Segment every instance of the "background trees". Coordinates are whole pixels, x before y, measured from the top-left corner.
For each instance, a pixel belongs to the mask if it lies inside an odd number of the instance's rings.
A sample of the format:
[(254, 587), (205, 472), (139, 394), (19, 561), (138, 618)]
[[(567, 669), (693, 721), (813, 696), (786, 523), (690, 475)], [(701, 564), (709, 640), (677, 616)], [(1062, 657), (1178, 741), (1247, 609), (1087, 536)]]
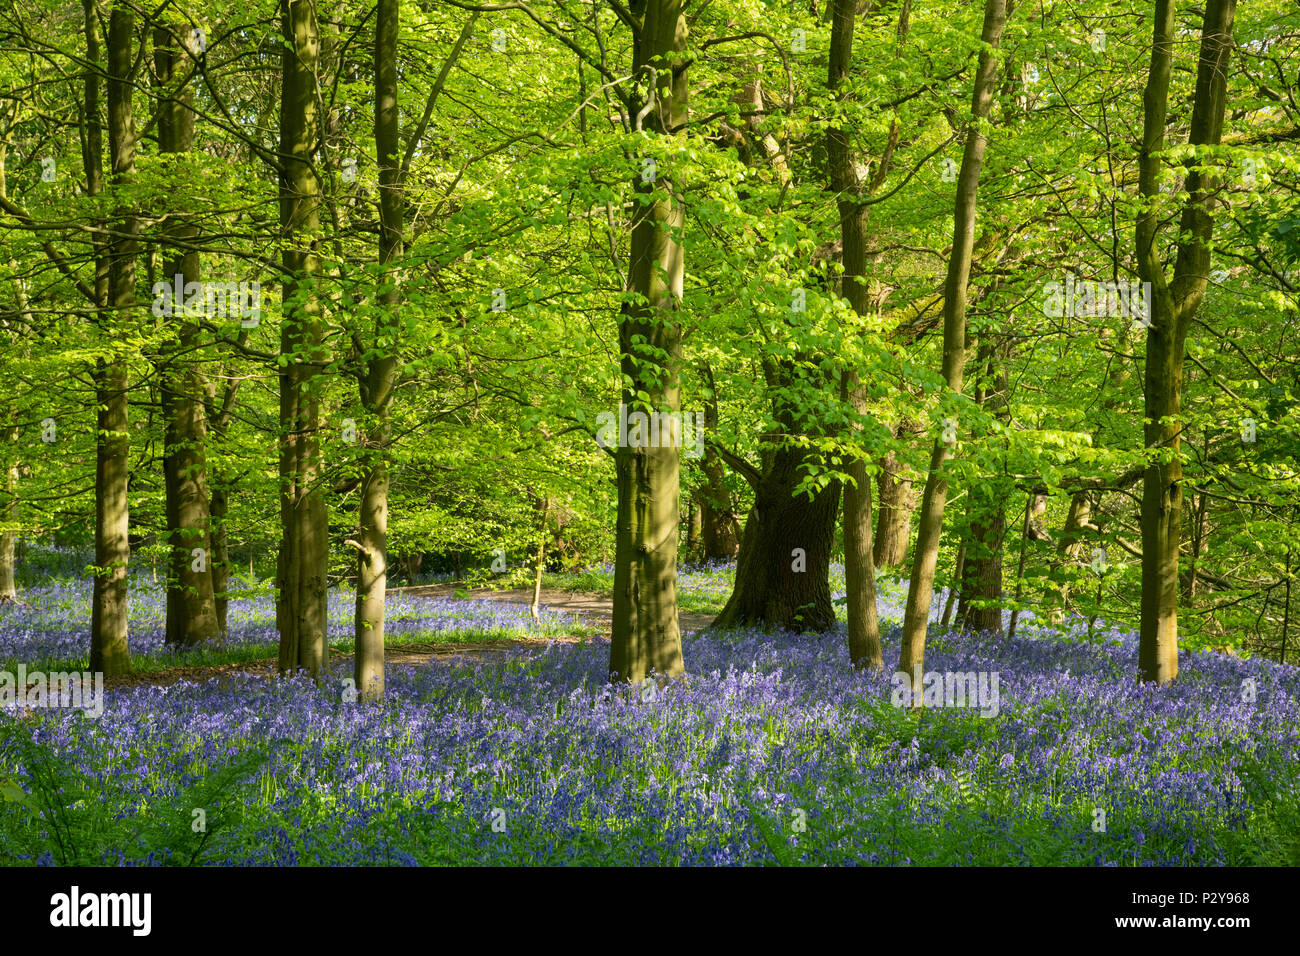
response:
[[(26, 541), (95, 548), (96, 614), (90, 642), (105, 670), (127, 668), (127, 563), (170, 587), (169, 632), (179, 644), (219, 636), (228, 593), (275, 582), (284, 668), (323, 669), (327, 585), (356, 584), (359, 686), (380, 675), (382, 593), (390, 583), (536, 564), (544, 510), (548, 564), (616, 565), (614, 671), (627, 679), (680, 672), (673, 590), (679, 553), (738, 557), (736, 589), (722, 619), (827, 631), (839, 619), (830, 566), (848, 565), (847, 619), (856, 657), (874, 665), (871, 587), (911, 579), (905, 666), (919, 667), (927, 624), (951, 614), (966, 627), (1009, 627), (1009, 611), (1053, 615), (1086, 635), (1096, 618), (1143, 628), (1145, 679), (1171, 679), (1180, 642), (1294, 655), (1297, 482), (1297, 12), (1287, 3), (1117, 9), (1108, 4), (1015, 4), (996, 39), (982, 6), (703, 4), (252, 3), (202, 6), (25, 0), (0, 14), (0, 203), (4, 418), (0, 425), (0, 595)], [(597, 417), (624, 406), (703, 420), (698, 446), (600, 449)], [(178, 275), (201, 288), (195, 308), (165, 311), (155, 288)], [(974, 192), (974, 156), (989, 141)]]

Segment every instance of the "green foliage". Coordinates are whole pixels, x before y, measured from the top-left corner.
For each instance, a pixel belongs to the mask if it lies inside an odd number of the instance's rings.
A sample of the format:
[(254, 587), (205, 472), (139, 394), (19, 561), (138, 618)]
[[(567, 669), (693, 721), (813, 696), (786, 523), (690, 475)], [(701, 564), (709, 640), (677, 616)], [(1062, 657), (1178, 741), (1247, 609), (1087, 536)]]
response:
[(20, 723), (6, 725), (0, 738), (0, 753), (12, 754), (25, 776), (0, 780), (0, 789), (6, 801), (0, 805), (0, 833), (4, 833), (4, 863), (35, 859), (46, 853), (57, 866), (101, 866), (109, 863), (136, 864), (151, 861), (174, 865), (197, 865), (223, 831), (239, 820), (250, 778), (266, 760), (270, 749), (246, 748), (221, 765), (204, 767), (195, 782), (177, 787), (173, 792), (128, 816), (120, 812), (124, 791), (121, 781), (89, 781), (80, 770), (59, 757)]

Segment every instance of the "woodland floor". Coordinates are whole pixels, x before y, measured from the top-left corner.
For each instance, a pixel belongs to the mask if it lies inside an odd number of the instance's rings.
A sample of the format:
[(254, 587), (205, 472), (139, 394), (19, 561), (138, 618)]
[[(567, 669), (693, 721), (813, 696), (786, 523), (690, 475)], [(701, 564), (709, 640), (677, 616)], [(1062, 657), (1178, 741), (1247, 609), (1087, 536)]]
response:
[[(390, 665), (421, 665), (433, 662), (446, 663), (489, 662), (502, 659), (517, 648), (542, 648), (551, 643), (581, 643), (591, 638), (565, 635), (553, 638), (498, 639), (450, 644), (429, 644), (409, 643), (386, 648), (385, 662)], [(252, 661), (219, 665), (178, 667), (106, 678), (104, 683), (110, 688), (143, 685), (166, 686), (182, 680), (198, 682), (240, 674), (270, 677), (276, 673), (278, 661), (273, 657)], [(604, 636), (609, 637), (612, 621), (612, 595), (542, 589), (541, 604), (601, 624)], [(389, 589), (391, 593), (402, 593), (408, 596), (435, 598), (453, 598), (458, 590), (477, 599), (529, 605), (532, 600), (532, 589), (497, 590), (487, 589), (468, 590), (455, 584), (441, 583)], [(707, 627), (714, 615), (683, 611), (678, 614), (682, 633), (692, 633)], [(331, 653), (331, 662), (351, 661), (352, 654)]]
[[(448, 584), (392, 589), (385, 707), (347, 707), (353, 592), (331, 593), (332, 668), (326, 680), (276, 679), (274, 616), (269, 588), (231, 602), (231, 645), (188, 657), (167, 658), (162, 589), (143, 585), (133, 606), (142, 673), (118, 682), (96, 720), (66, 709), (28, 707), (19, 723), (0, 720), (0, 781), (69, 806), (71, 840), (56, 840), (33, 821), (30, 802), (0, 801), (0, 865), (147, 865), (200, 860), (209, 865), (1030, 865), (1139, 866), (1300, 865), (1300, 667), (1200, 650), (1180, 654), (1180, 680), (1160, 691), (1136, 683), (1139, 637), (1126, 627), (1071, 617), (1057, 627), (1029, 617), (1015, 636), (937, 628), (926, 642), (928, 670), (995, 675), (993, 713), (977, 706), (901, 707), (891, 675), (851, 667), (844, 625), (821, 637), (742, 628), (723, 634), (706, 627), (734, 581), (733, 566), (691, 570), (682, 574), (684, 656), (691, 676), (650, 697), (608, 683), (609, 569), (547, 579), (540, 622), (528, 615), (529, 590), (488, 590)], [(45, 669), (80, 668), (90, 589), (76, 578), (30, 590), (29, 602), (0, 614), (0, 646)], [(878, 595), (885, 660), (897, 660), (907, 584), (886, 578)], [(229, 808), (211, 839), (191, 839), (187, 806)], [(833, 565), (831, 593), (843, 594), (843, 569)], [(487, 824), (502, 813), (507, 830)]]

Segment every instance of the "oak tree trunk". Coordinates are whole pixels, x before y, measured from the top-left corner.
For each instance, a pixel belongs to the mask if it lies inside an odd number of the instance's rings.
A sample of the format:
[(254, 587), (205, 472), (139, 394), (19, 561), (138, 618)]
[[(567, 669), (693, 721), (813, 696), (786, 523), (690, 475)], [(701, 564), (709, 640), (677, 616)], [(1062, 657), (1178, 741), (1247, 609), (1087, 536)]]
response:
[(837, 623), (829, 583), (829, 568), (839, 503), (839, 485), (835, 482), (813, 496), (795, 495), (807, 454), (803, 449), (782, 446), (773, 453), (770, 466), (765, 468), (755, 491), (755, 501), (745, 522), (733, 592), (713, 625), (720, 627), (759, 625), (798, 631), (828, 631)]

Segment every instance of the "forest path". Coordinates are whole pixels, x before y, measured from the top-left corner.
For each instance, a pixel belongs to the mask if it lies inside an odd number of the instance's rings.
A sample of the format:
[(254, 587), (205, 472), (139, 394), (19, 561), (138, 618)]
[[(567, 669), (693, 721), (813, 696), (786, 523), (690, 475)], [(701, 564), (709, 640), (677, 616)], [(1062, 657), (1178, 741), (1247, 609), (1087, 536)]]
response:
[[(540, 596), (540, 603), (553, 609), (568, 611), (576, 616), (599, 621), (605, 625), (612, 625), (612, 595), (543, 589)], [(496, 600), (528, 606), (532, 600), (532, 589), (494, 590), (485, 589), (467, 590), (460, 586), (459, 590), (470, 598)], [(454, 598), (459, 586), (451, 584), (434, 584), (388, 589), (392, 592), (422, 597)], [(695, 612), (679, 611), (679, 626), (682, 633), (692, 633), (703, 629), (711, 623), (714, 615)]]
[[(433, 662), (448, 663), (484, 663), (502, 660), (519, 648), (541, 649), (552, 643), (576, 644), (590, 641), (589, 637), (563, 635), (558, 637), (499, 639), (438, 644), (409, 643), (386, 648), (386, 664), (419, 666)], [(247, 662), (207, 666), (185, 666), (108, 678), (104, 681), (108, 688), (145, 685), (166, 686), (182, 680), (197, 682), (243, 674), (269, 678), (277, 672), (277, 658), (267, 658)], [(541, 605), (570, 613), (600, 627), (605, 637), (609, 637), (612, 624), (612, 595), (544, 589), (541, 594)], [(532, 599), (532, 589), (497, 590), (479, 589), (466, 591), (462, 586), (460, 591), (471, 599), (486, 599), (529, 606)], [(450, 583), (388, 589), (392, 592), (416, 597), (454, 598), (458, 587)], [(683, 633), (692, 633), (707, 627), (714, 615), (694, 612), (679, 612), (679, 625)], [(331, 653), (331, 665), (352, 660), (353, 654)]]

